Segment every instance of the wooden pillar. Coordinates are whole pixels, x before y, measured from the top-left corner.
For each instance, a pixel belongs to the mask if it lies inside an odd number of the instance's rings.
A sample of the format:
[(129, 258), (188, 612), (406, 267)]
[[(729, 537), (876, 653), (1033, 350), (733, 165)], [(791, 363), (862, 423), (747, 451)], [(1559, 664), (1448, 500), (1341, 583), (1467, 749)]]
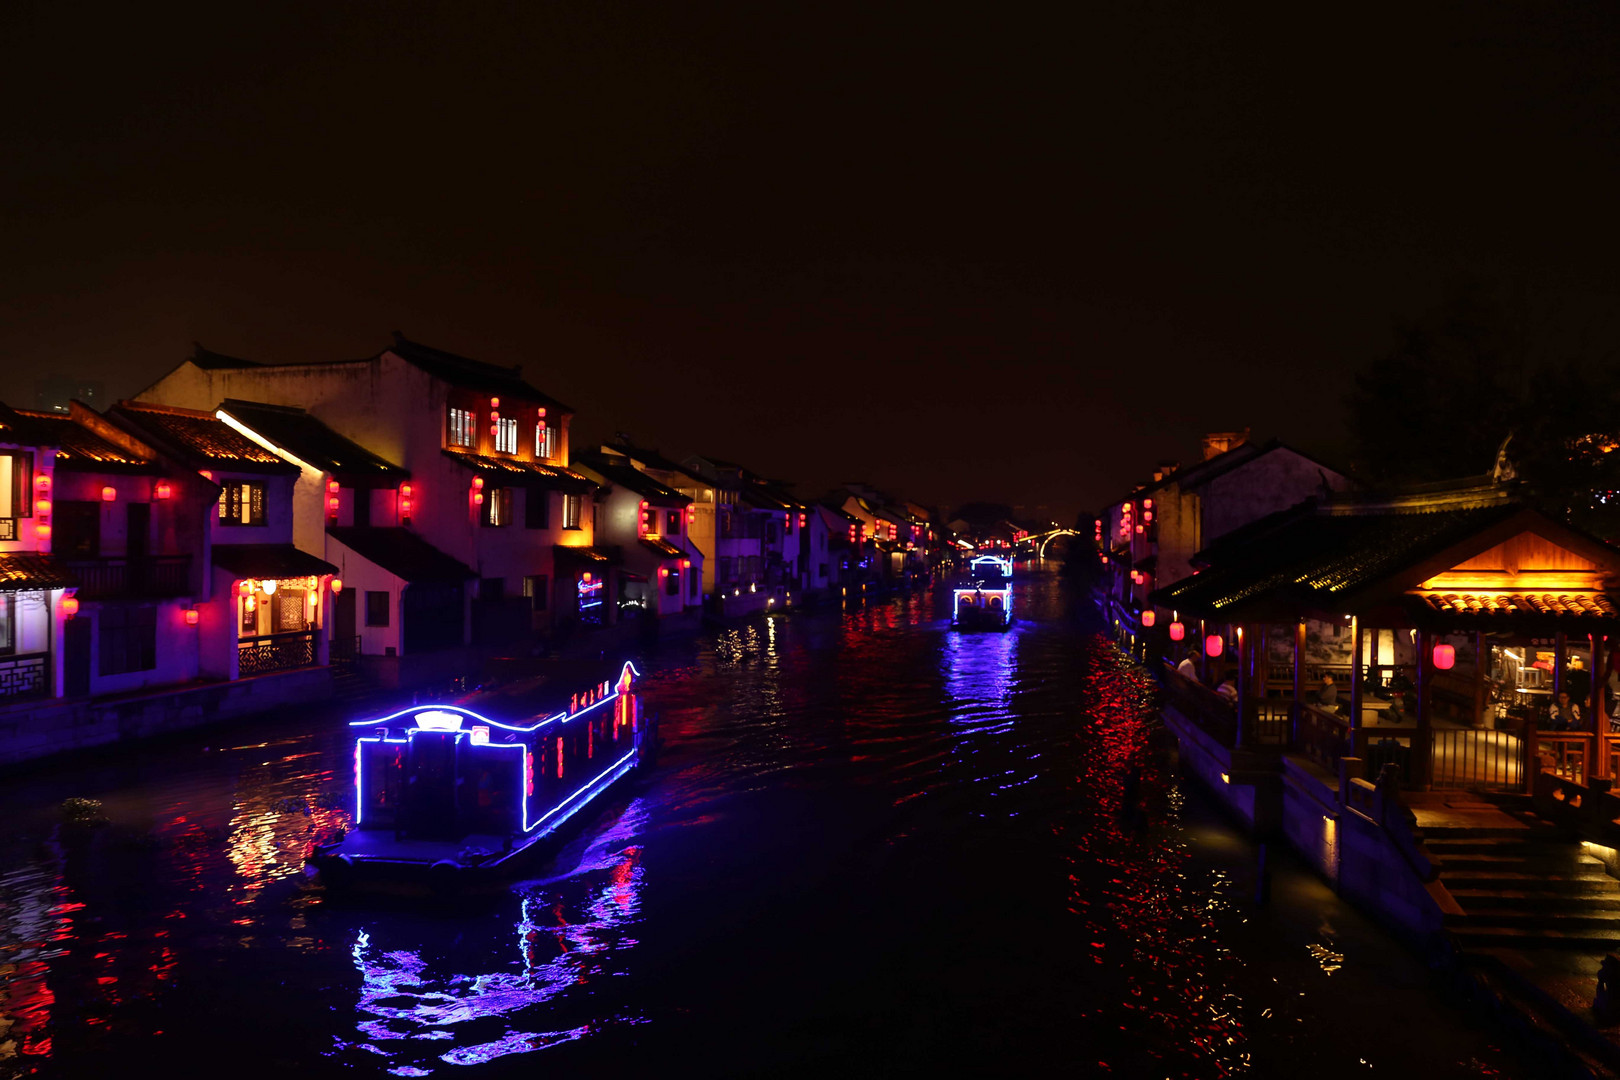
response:
[(1377, 679), (1376, 671), (1380, 658), (1379, 646), (1381, 634), (1375, 627), (1370, 636), (1369, 679)]
[(1609, 642), (1607, 635), (1593, 635), (1591, 639), (1593, 643), (1591, 652), (1592, 702), (1593, 729), (1595, 733), (1593, 775), (1602, 778), (1612, 778), (1608, 737), (1609, 728), (1607, 695), (1606, 691)]
[(1199, 634), (1197, 642), (1197, 649), (1199, 657), (1199, 671), (1200, 679), (1205, 685), (1209, 685), (1209, 665), (1207, 651), (1207, 620), (1199, 619)]
[(1564, 689), (1566, 663), (1565, 653), (1567, 646), (1567, 636), (1562, 631), (1554, 636), (1555, 648), (1553, 679), (1553, 697), (1556, 702), (1557, 695)]
[(1349, 677), (1350, 709), (1350, 727), (1354, 732), (1362, 727), (1361, 705), (1362, 701), (1361, 655), (1362, 647), (1362, 632), (1361, 623), (1358, 617), (1352, 617), (1353, 660)]
[(1250, 672), (1251, 644), (1243, 626), (1238, 625), (1234, 633), (1236, 656), (1232, 658), (1235, 663), (1237, 675), (1236, 713), (1237, 719), (1235, 746), (1240, 747), (1247, 745), (1250, 734), (1249, 718), (1252, 707), (1251, 699), (1253, 680)]
[(1426, 790), (1431, 785), (1430, 762), (1432, 750), (1431, 718), (1432, 710), (1431, 701), (1434, 677), (1434, 671), (1432, 653), (1433, 637), (1425, 628), (1417, 631), (1417, 734), (1412, 738), (1415, 781)]
[(1475, 651), (1474, 717), (1472, 726), (1479, 728), (1488, 727), (1485, 713), (1487, 704), (1486, 698), (1489, 658), (1488, 647), (1482, 630), (1474, 635)]
[(1290, 738), (1290, 746), (1299, 747), (1299, 735), (1298, 726), (1304, 694), (1304, 661), (1307, 629), (1305, 619), (1296, 620), (1293, 637), (1293, 664), (1292, 703), (1290, 707), (1290, 716), (1293, 722)]

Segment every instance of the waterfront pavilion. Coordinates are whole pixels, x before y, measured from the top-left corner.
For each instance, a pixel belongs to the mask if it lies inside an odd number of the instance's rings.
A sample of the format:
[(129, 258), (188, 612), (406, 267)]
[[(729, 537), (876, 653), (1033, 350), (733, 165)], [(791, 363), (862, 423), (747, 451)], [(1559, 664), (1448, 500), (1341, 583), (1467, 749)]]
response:
[[(1619, 772), (1620, 722), (1611, 722), (1602, 687), (1620, 637), (1620, 612), (1613, 590), (1620, 581), (1620, 551), (1521, 504), (1508, 487), (1436, 487), (1391, 498), (1339, 497), (1322, 504), (1312, 501), (1238, 531), (1200, 555), (1200, 572), (1152, 595), (1184, 625), (1205, 677), (1198, 683), (1165, 673), (1176, 707), (1230, 747), (1287, 749), (1335, 772), (1342, 757), (1364, 762), (1368, 780), (1393, 764), (1404, 787), (1523, 791), (1536, 770), (1549, 770), (1579, 783)], [(1236, 677), (1237, 702), (1230, 705), (1209, 690), (1228, 671)], [(1322, 701), (1325, 675), (1334, 675), (1336, 701)]]

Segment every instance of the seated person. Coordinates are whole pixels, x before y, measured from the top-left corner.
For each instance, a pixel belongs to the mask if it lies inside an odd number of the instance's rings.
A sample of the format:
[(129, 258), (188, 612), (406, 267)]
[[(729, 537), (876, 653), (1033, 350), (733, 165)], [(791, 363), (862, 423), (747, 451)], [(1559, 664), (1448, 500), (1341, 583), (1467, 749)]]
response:
[(1187, 679), (1195, 682), (1198, 680), (1197, 667), (1190, 654), (1182, 659), (1177, 667), (1178, 674)]
[(1382, 721), (1396, 723), (1405, 722), (1409, 717), (1405, 709), (1405, 695), (1398, 692), (1390, 696), (1390, 706), (1383, 712)]
[(1235, 669), (1228, 669), (1225, 673), (1222, 682), (1216, 687), (1216, 693), (1230, 701), (1235, 702), (1238, 696), (1237, 675)]
[(1317, 703), (1325, 709), (1332, 710), (1336, 707), (1338, 691), (1333, 676), (1329, 673), (1324, 673), (1321, 685), (1317, 692)]
[(1549, 706), (1546, 721), (1546, 730), (1563, 731), (1579, 729), (1584, 726), (1584, 714), (1578, 703), (1572, 701), (1568, 691), (1560, 691), (1554, 703)]

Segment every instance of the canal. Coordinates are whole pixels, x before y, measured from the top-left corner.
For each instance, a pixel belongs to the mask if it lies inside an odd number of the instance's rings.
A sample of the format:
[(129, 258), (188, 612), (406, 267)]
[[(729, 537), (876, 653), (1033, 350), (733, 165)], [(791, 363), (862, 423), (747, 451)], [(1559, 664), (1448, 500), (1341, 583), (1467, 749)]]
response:
[[(351, 758), (338, 715), (309, 714), (6, 777), (0, 797), (0, 1075), (116, 1076), (130, 1070), (233, 1075), (500, 1076), (1030, 1074), (1161, 1077), (1419, 1075), (1427, 1077), (1538, 1076), (1538, 1068), (1469, 1017), (1449, 987), (1300, 868), (1274, 853), (1271, 902), (1253, 903), (1255, 851), (1181, 780), (1156, 731), (1147, 681), (1081, 620), (1057, 575), (1034, 572), (1018, 581), (1019, 622), (1009, 634), (954, 635), (934, 594), (885, 600), (853, 613), (801, 612), (666, 645), (640, 660), (667, 744), (658, 772), (589, 822), (552, 863), (496, 899), (444, 909), (331, 901), (300, 872), (308, 837), (345, 819)], [(109, 825), (80, 835), (58, 832), (59, 804), (69, 796), (100, 799)]]

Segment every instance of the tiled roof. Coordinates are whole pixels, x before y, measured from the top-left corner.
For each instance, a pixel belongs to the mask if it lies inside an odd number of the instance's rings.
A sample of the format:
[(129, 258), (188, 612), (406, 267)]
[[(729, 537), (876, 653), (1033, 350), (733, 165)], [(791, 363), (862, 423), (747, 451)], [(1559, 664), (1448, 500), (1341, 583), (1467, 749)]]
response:
[(77, 586), (79, 582), (65, 566), (48, 553), (0, 553), (0, 592), (64, 588)]
[(254, 442), (210, 413), (142, 402), (125, 401), (115, 406), (112, 413), (129, 421), (191, 463), (227, 471), (281, 473), (297, 473), (296, 466)]
[(1153, 593), (1154, 600), (1163, 606), (1219, 614), (1267, 594), (1287, 594), (1293, 601), (1331, 607), (1360, 589), (1418, 563), (1522, 511), (1520, 506), (1510, 505), (1422, 513), (1302, 514), (1234, 551), (1204, 571)]
[(556, 490), (577, 494), (589, 493), (598, 487), (596, 483), (572, 471), (536, 461), (474, 454), (459, 450), (443, 449), (445, 456), (471, 470), (505, 483)]
[(193, 364), (206, 370), (224, 370), (256, 367), (261, 366), (255, 362), (225, 355), (208, 350), (199, 343), (194, 343), (194, 353), (190, 359)]
[(317, 576), (338, 572), (337, 567), (290, 544), (253, 544), (215, 545), (212, 549), (212, 561), (215, 566), (224, 569), (241, 578), (278, 578)]
[(16, 410), (14, 415), (24, 418), (41, 445), (57, 446), (56, 466), (78, 471), (151, 472), (158, 470), (154, 455), (139, 455), (116, 445), (66, 415), (28, 410)]
[(660, 505), (684, 507), (690, 504), (690, 498), (670, 488), (631, 465), (621, 458), (616, 460), (611, 456), (598, 453), (585, 455), (577, 463), (601, 476), (607, 483), (624, 488)]
[(336, 432), (301, 408), (227, 399), (220, 408), (271, 442), (320, 470), (350, 480), (369, 480), (392, 484), (409, 478), (409, 471), (384, 459)]
[(667, 541), (659, 538), (642, 537), (639, 542), (645, 547), (664, 558), (676, 558), (685, 557), (687, 553), (682, 549)]
[(552, 410), (571, 413), (572, 409), (524, 381), (518, 368), (507, 368), (478, 361), (411, 341), (395, 330), (393, 344), (388, 350), (425, 372), (457, 387), (528, 400)]
[(329, 535), (365, 559), (410, 583), (459, 582), (479, 575), (456, 559), (434, 547), (418, 535), (402, 527), (351, 527), (328, 527)]
[(1620, 614), (1609, 597), (1600, 592), (1561, 591), (1537, 593), (1486, 593), (1482, 594), (1434, 593), (1419, 594), (1424, 603), (1434, 611), (1450, 615), (1514, 615), (1527, 614), (1595, 618), (1613, 617)]

